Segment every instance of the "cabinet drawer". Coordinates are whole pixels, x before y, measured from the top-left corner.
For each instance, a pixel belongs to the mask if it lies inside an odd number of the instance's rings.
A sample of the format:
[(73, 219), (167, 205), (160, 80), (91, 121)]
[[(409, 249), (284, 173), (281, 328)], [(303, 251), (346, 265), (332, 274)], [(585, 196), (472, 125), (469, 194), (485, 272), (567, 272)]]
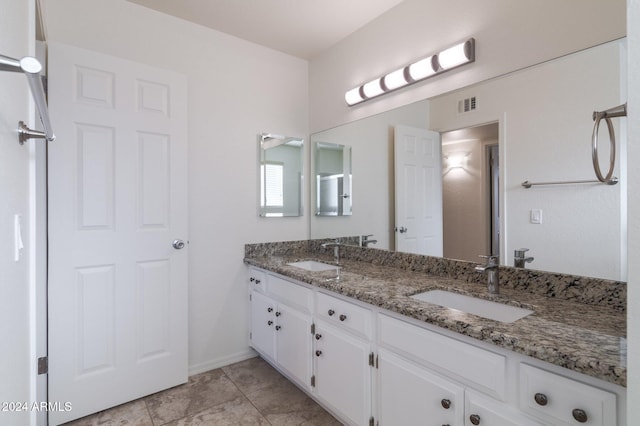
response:
[(500, 399), (505, 398), (506, 360), (504, 356), (479, 348), (385, 315), (379, 315), (379, 336), (381, 344), (388, 346), (419, 361), (423, 361), (434, 367), (444, 370), (448, 374), (457, 378), (463, 383), (474, 384), (493, 396)]
[(566, 425), (572, 425), (609, 426), (617, 424), (616, 415), (616, 395), (611, 393), (547, 371), (524, 364), (520, 364), (520, 391), (519, 395), (520, 407), (523, 411), (542, 419), (551, 424)]
[(264, 271), (254, 268), (249, 268), (249, 281), (251, 289), (256, 289), (260, 291), (264, 292), (266, 287), (266, 279), (267, 275)]
[(312, 307), (312, 291), (306, 287), (270, 274), (267, 279), (267, 292), (281, 301), (298, 308), (306, 312), (310, 312)]
[(354, 332), (369, 338), (371, 337), (371, 311), (367, 309), (329, 295), (322, 293), (318, 293), (316, 302), (317, 306), (316, 312), (319, 317), (331, 323), (337, 324)]
[(543, 424), (533, 420), (529, 419), (512, 407), (487, 397), (475, 392), (466, 391), (465, 416), (464, 426), (473, 426), (474, 424), (496, 426), (552, 426), (548, 424)]

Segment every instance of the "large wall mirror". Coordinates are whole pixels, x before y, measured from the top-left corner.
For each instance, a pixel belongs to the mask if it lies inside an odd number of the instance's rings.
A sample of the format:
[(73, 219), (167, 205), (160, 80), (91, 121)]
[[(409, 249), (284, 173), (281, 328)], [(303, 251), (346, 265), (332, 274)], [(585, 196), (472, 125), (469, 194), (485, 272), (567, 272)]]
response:
[[(513, 265), (514, 249), (529, 248), (527, 255), (535, 259), (526, 268), (626, 281), (626, 253), (625, 118), (613, 120), (618, 143), (615, 175), (621, 179), (619, 185), (581, 184), (538, 186), (526, 190), (521, 184), (525, 181), (562, 181), (594, 179), (591, 155), (592, 113), (626, 102), (625, 75), (626, 42), (623, 38), (464, 88), (311, 135), (311, 142), (349, 144), (353, 150), (352, 169), (357, 178), (352, 189), (358, 195), (353, 201), (353, 216), (329, 223), (311, 215), (310, 232), (312, 239), (374, 234), (377, 248), (395, 250), (398, 230), (403, 228), (396, 216), (394, 153), (394, 129), (401, 124), (441, 133), (443, 185), (456, 181), (458, 187), (449, 191), (453, 197), (443, 202), (443, 247), (457, 247), (456, 252), (444, 256), (481, 261), (475, 256), (499, 251), (502, 265)], [(475, 108), (468, 111), (459, 108), (469, 99), (474, 99)], [(607, 142), (600, 153), (602, 165), (609, 159)], [(601, 128), (600, 137), (608, 141), (606, 129)], [(483, 239), (479, 244), (475, 234)]]
[(303, 212), (303, 179), (304, 139), (268, 133), (258, 134), (259, 158), (259, 197), (258, 204), (259, 215), (263, 217), (274, 217), (301, 216)]

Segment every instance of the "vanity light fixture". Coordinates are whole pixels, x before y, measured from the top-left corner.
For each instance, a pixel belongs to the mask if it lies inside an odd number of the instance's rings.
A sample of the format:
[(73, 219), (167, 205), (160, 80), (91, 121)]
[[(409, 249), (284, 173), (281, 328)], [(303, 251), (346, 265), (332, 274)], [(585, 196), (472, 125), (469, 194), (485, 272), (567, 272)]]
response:
[(345, 100), (348, 105), (352, 106), (364, 101), (436, 75), (465, 64), (475, 61), (475, 38), (470, 38), (464, 42), (457, 44), (429, 57), (420, 60), (356, 87), (350, 90), (345, 93)]

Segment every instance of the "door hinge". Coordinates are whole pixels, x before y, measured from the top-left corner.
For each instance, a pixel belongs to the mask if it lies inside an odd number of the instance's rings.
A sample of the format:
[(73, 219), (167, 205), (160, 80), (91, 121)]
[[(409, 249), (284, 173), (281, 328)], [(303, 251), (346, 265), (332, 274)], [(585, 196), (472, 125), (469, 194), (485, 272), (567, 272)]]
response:
[(252, 294), (249, 294), (249, 300), (252, 301)]
[(373, 352), (372, 351), (369, 355), (369, 360), (368, 358), (369, 366), (375, 366), (374, 362), (375, 356)]
[(252, 340), (252, 332), (250, 332), (250, 340)]
[(311, 375), (311, 386), (314, 387), (315, 387), (315, 385), (316, 379), (314, 374), (312, 377)]
[(315, 334), (315, 323), (312, 323), (311, 326), (311, 333), (312, 335)]
[(47, 374), (48, 372), (48, 357), (39, 357), (37, 361), (37, 373), (38, 375)]
[(376, 355), (375, 360), (375, 368), (378, 369), (379, 367), (379, 360), (378, 355)]
[(373, 426), (375, 425), (375, 421), (373, 416), (371, 416), (369, 420), (369, 426)]

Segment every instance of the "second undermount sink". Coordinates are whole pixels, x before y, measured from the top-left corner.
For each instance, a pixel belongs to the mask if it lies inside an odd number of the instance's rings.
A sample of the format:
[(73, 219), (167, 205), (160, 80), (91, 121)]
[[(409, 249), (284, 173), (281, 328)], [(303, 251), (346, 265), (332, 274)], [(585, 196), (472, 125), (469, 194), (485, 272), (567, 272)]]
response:
[(332, 265), (321, 262), (310, 260), (303, 261), (288, 263), (287, 265), (293, 266), (304, 270), (316, 272), (320, 271), (337, 270), (339, 267), (336, 265)]
[(456, 293), (440, 290), (433, 290), (409, 296), (412, 298), (467, 313), (476, 315), (485, 318), (506, 323), (511, 323), (532, 314), (532, 310), (504, 304), (478, 298)]

